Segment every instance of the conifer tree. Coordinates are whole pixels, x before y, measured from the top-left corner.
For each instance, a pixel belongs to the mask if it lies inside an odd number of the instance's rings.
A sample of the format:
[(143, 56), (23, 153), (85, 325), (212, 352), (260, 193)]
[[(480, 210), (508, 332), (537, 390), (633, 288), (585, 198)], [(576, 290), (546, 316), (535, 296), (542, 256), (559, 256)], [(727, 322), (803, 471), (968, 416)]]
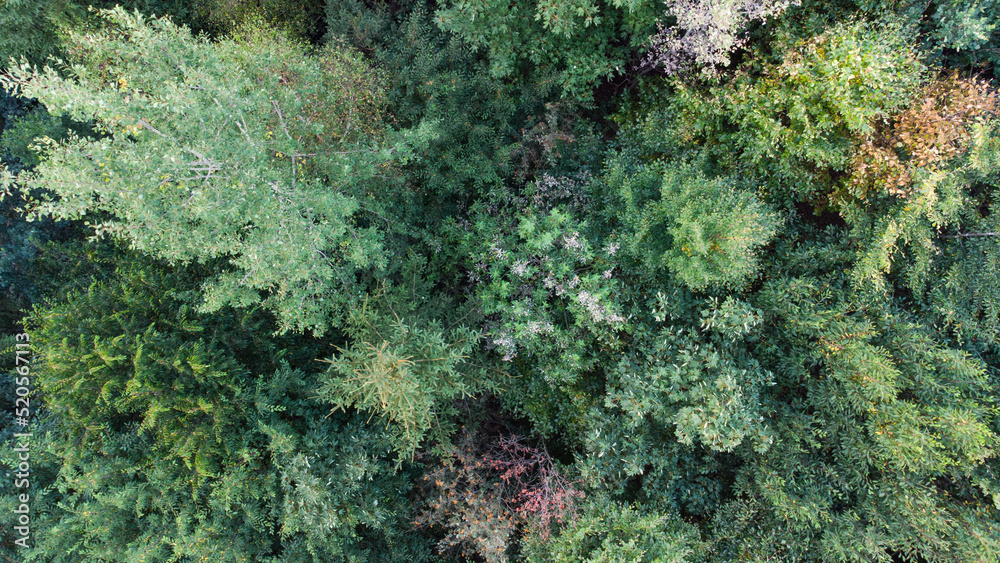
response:
[[(129, 0), (148, 14), (81, 10), (75, 0), (7, 1), (0, 16), (0, 50), (26, 55), (30, 64), (7, 63), (3, 84), (43, 103), (1, 98), (6, 192), (0, 234), (0, 286), (23, 288), (36, 305), (26, 318), (40, 416), (31, 423), (33, 549), (14, 551), (10, 533), (0, 540), (0, 556), (31, 561), (440, 561), (468, 557), (490, 561), (1000, 561), (1000, 421), (996, 400), (1000, 359), (1000, 125), (991, 61), (997, 61), (996, 0), (700, 0), (326, 1), (326, 21), (310, 21), (321, 1)], [(24, 201), (31, 219), (55, 218), (67, 242), (25, 246)], [(34, 15), (60, 36), (25, 33), (22, 46), (2, 31)], [(0, 482), (0, 522), (12, 522), (13, 484)], [(314, 38), (327, 25), (324, 45), (305, 46), (259, 24)], [(24, 300), (10, 298), (3, 311), (15, 327)], [(11, 405), (4, 404), (0, 439), (13, 436)], [(12, 470), (20, 460), (6, 447), (0, 465)], [(159, 13), (216, 36), (195, 36)], [(0, 393), (13, 398), (14, 378), (0, 378)], [(32, 67), (53, 52), (67, 61)]]
[(43, 161), (33, 172), (16, 177), (21, 189), (49, 188), (31, 211), (36, 216), (89, 220), (96, 236), (109, 234), (129, 242), (132, 247), (176, 263), (224, 260), (229, 266), (206, 286), (201, 311), (213, 311), (229, 304), (244, 306), (262, 303), (277, 314), (283, 329), (324, 331), (338, 322), (356, 292), (357, 276), (379, 271), (389, 263), (377, 223), (380, 185), (392, 181), (386, 174), (390, 167), (408, 161), (431, 134), (428, 126), (401, 133), (389, 132), (382, 123), (383, 94), (377, 77), (355, 53), (333, 44), (316, 56), (305, 56), (302, 48), (276, 33), (254, 32), (241, 39), (210, 43), (163, 19), (149, 20), (119, 9), (101, 13), (109, 25), (98, 32), (70, 34), (68, 78), (49, 68), (17, 67), (4, 84), (41, 100), (51, 110), (94, 122), (101, 138), (72, 137), (62, 142), (41, 138)]
[(394, 474), (391, 443), (378, 427), (367, 426), (360, 416), (327, 417), (328, 407), (314, 400), (317, 345), (302, 337), (273, 337), (271, 318), (261, 311), (239, 311), (228, 307), (210, 315), (197, 314), (194, 306), (206, 268), (173, 269), (138, 256), (120, 253), (117, 267), (83, 290), (69, 290), (59, 304), (37, 308), (28, 325), (39, 354), (33, 364), (34, 379), (48, 406), (37, 443), (43, 475), (55, 473), (54, 482), (37, 482), (32, 507), (38, 519), (28, 561), (174, 561), (178, 560), (247, 561), (321, 561), (373, 557), (406, 557), (421, 551), (421, 538), (406, 538), (395, 515), (406, 512), (404, 493), (410, 485), (405, 473)]

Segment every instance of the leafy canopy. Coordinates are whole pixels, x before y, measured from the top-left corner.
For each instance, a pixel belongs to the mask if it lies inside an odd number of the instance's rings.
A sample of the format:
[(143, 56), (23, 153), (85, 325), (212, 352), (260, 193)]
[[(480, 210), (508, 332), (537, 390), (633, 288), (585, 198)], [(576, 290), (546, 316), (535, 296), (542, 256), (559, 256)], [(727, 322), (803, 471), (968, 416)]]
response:
[(380, 185), (389, 182), (389, 168), (414, 158), (414, 150), (431, 136), (428, 125), (406, 132), (392, 132), (381, 125), (384, 97), (378, 76), (353, 52), (333, 44), (313, 56), (278, 34), (259, 32), (243, 38), (210, 43), (163, 19), (150, 19), (118, 9), (101, 13), (109, 25), (98, 32), (71, 34), (68, 48), (72, 56), (65, 77), (49, 67), (41, 70), (24, 65), (12, 70), (5, 84), (79, 120), (93, 120), (100, 138), (71, 137), (60, 142), (42, 137), (41, 165), (16, 177), (21, 188), (48, 187), (32, 208), (32, 216), (87, 220), (97, 236), (109, 234), (129, 242), (132, 247), (176, 263), (224, 261), (228, 267), (205, 285), (204, 313), (227, 305), (248, 306), (260, 303), (276, 313), (282, 329), (313, 330), (319, 334), (336, 324), (357, 292), (358, 274), (378, 272), (388, 266), (381, 232), (373, 222)]

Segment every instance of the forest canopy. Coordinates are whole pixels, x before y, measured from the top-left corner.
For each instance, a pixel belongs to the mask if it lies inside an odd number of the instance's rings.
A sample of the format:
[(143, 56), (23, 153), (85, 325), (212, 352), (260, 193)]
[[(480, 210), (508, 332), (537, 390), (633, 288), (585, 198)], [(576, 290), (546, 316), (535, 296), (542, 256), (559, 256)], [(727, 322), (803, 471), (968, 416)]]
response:
[(1000, 561), (1000, 106), (994, 69), (1000, 61), (1000, 2), (992, 0), (563, 0), (306, 0), (94, 0), (0, 0), (0, 351), (2, 357), (0, 553), (6, 561), (139, 562), (529, 561), (533, 562)]

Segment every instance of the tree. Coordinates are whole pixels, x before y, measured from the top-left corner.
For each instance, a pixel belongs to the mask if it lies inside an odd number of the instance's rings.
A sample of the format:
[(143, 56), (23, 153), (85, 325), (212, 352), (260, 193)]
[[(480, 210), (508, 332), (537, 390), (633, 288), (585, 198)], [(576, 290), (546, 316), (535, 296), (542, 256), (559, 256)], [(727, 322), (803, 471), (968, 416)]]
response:
[(703, 560), (705, 546), (697, 539), (697, 532), (675, 514), (654, 512), (616, 502), (605, 497), (588, 502), (583, 516), (569, 525), (552, 541), (542, 541), (536, 537), (531, 537), (527, 543), (525, 560), (533, 562), (550, 561), (561, 563), (578, 562), (594, 563), (616, 561), (629, 561), (639, 563), (683, 563)]
[(731, 179), (723, 178), (707, 179), (695, 166), (681, 166), (664, 172), (659, 193), (649, 194), (638, 188), (642, 182), (622, 177), (623, 170), (613, 168), (605, 181), (611, 183), (620, 201), (619, 221), (627, 228), (620, 236), (628, 250), (640, 258), (648, 269), (654, 270), (666, 268), (690, 289), (703, 290), (711, 286), (737, 286), (749, 280), (755, 274), (758, 250), (777, 233), (778, 219), (753, 194)]
[[(1000, 360), (1000, 131), (989, 63), (996, 58), (995, 0), (623, 0), (405, 1), (132, 0), (132, 6), (216, 34), (198, 37), (165, 19), (116, 10), (84, 13), (75, 0), (9, 1), (0, 17), (0, 49), (19, 50), (2, 32), (37, 15), (43, 35), (23, 35), (28, 64), (14, 64), (3, 83), (26, 97), (1, 99), (6, 193), (0, 231), (0, 285), (23, 292), (5, 306), (13, 327), (29, 297), (36, 304), (27, 321), (41, 416), (32, 423), (33, 550), (0, 552), (32, 561), (428, 561), (465, 558), (489, 561), (1000, 561), (1000, 419), (996, 395)], [(32, 220), (74, 220), (86, 230), (50, 229), (52, 242), (25, 247), (32, 230), (19, 209), (26, 204)], [(0, 485), (0, 520), (16, 518), (10, 481)], [(315, 39), (326, 25), (324, 45), (306, 46), (262, 25)], [(0, 412), (0, 436), (9, 440), (17, 420)], [(0, 464), (11, 470), (20, 461), (9, 447)], [(31, 67), (52, 52), (69, 62)]]
[(137, 10), (148, 16), (156, 17), (169, 16), (174, 22), (191, 28), (194, 33), (206, 32), (219, 37), (227, 35), (256, 20), (285, 29), (299, 38), (316, 40), (322, 33), (322, 18), (317, 17), (323, 8), (320, 2), (291, 3), (286, 0), (265, 0), (261, 2), (214, 0), (16, 0), (4, 0), (0, 5), (0, 70), (25, 59), (31, 64), (44, 65), (49, 57), (63, 57), (65, 53), (63, 42), (70, 31), (93, 23), (87, 8), (109, 9), (119, 5), (130, 11)]
[(38, 428), (39, 462), (49, 462), (38, 475), (57, 474), (53, 483), (35, 483), (36, 542), (27, 561), (169, 561), (206, 558), (215, 561), (324, 561), (382, 556), (406, 558), (422, 551), (421, 539), (395, 535), (401, 527), (394, 515), (406, 512), (404, 493), (411, 486), (405, 473), (394, 474), (390, 443), (378, 428), (367, 427), (361, 417), (326, 417), (327, 407), (314, 399), (317, 344), (300, 336), (274, 337), (272, 320), (263, 311), (226, 308), (207, 316), (195, 312), (200, 280), (209, 273), (203, 266), (175, 269), (138, 256), (118, 253), (116, 267), (82, 291), (70, 290), (57, 304), (36, 308), (28, 324), (37, 355), (33, 363), (34, 380), (47, 406), (45, 425)]
[(858, 140), (872, 133), (876, 119), (885, 118), (907, 106), (921, 85), (924, 69), (901, 23), (890, 21), (879, 24), (852, 21), (831, 26), (820, 35), (775, 46), (782, 54), (780, 64), (757, 70), (752, 66), (737, 71), (733, 77), (703, 91), (678, 82), (670, 107), (658, 120), (649, 120), (648, 126), (666, 124), (666, 135), (653, 129), (649, 140), (701, 147), (719, 170), (753, 176), (766, 200), (782, 207), (804, 201), (819, 205), (824, 195), (822, 191), (848, 170)]
[[(891, 559), (890, 552), (903, 557), (958, 561), (970, 558), (997, 559), (995, 488), (977, 475), (989, 473), (996, 440), (991, 382), (984, 365), (972, 355), (950, 346), (929, 327), (922, 326), (895, 302), (875, 304), (853, 298), (843, 269), (830, 273), (774, 278), (758, 296), (770, 335), (754, 350), (761, 363), (775, 370), (776, 384), (770, 403), (776, 440), (770, 451), (747, 462), (738, 479), (740, 496), (748, 500), (760, 499), (778, 526), (792, 533), (787, 556), (824, 560)], [(830, 254), (818, 240), (801, 246), (796, 254), (801, 267), (833, 266), (851, 253)]]
[(712, 71), (712, 65), (728, 66), (730, 52), (744, 45), (747, 39), (738, 36), (751, 21), (777, 16), (791, 5), (798, 4), (802, 0), (728, 0), (721, 2), (706, 0), (667, 0), (668, 14), (677, 20), (677, 26), (661, 29), (652, 39), (650, 52), (645, 57), (644, 64), (661, 68), (667, 73), (672, 74), (693, 63), (708, 71)]
[(455, 34), (474, 49), (486, 49), (491, 64), (490, 73), (496, 77), (518, 76), (523, 72), (537, 81), (555, 82), (567, 97), (586, 102), (590, 102), (592, 89), (597, 81), (627, 72), (634, 52), (654, 33), (656, 19), (664, 10), (659, 3), (645, 0), (600, 2), (589, 0), (575, 0), (570, 2), (520, 1), (507, 4), (483, 1), (467, 2), (450, 2), (435, 13), (435, 20), (440, 27)]
[(32, 216), (90, 220), (96, 236), (108, 234), (129, 242), (135, 248), (176, 263), (222, 260), (229, 266), (206, 285), (201, 311), (213, 311), (229, 304), (244, 306), (262, 303), (277, 314), (283, 329), (324, 331), (337, 324), (357, 292), (358, 276), (379, 271), (388, 263), (378, 225), (379, 189), (389, 167), (408, 161), (431, 134), (427, 125), (401, 134), (387, 131), (381, 123), (383, 97), (378, 77), (352, 52), (332, 45), (315, 57), (305, 56), (302, 48), (274, 33), (254, 32), (242, 39), (210, 43), (163, 19), (150, 20), (118, 10), (101, 12), (109, 27), (97, 32), (70, 35), (71, 77), (66, 79), (50, 68), (39, 70), (24, 65), (12, 70), (6, 85), (38, 98), (50, 109), (95, 122), (100, 139), (72, 137), (63, 142), (42, 140), (44, 160), (33, 172), (19, 174), (16, 181), (25, 191), (41, 185), (52, 190), (35, 205)]
[(377, 294), (367, 299), (361, 308), (352, 312), (348, 330), (353, 342), (328, 361), (333, 365), (322, 378), (318, 396), (341, 410), (352, 407), (378, 415), (394, 430), (396, 450), (401, 461), (412, 456), (427, 438), (442, 445), (456, 429), (451, 419), (456, 413), (453, 402), (492, 387), (490, 379), (473, 359), (480, 340), (479, 335), (465, 327), (443, 327), (440, 319), (423, 317), (426, 307), (406, 315), (406, 305), (398, 312), (392, 308), (402, 292), (396, 291), (394, 296)]

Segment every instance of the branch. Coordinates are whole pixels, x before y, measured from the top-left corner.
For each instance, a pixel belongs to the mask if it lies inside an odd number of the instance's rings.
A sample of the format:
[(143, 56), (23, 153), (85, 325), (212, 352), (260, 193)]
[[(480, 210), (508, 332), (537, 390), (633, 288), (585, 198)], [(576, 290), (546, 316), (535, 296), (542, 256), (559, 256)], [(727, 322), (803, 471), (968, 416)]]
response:
[(165, 138), (170, 138), (158, 130), (142, 118), (138, 118), (137, 123), (147, 129)]
[(281, 125), (288, 139), (292, 141), (292, 139), (286, 125), (281, 111), (277, 101), (272, 100), (272, 104), (279, 119)]
[(1000, 236), (1000, 233), (994, 232), (985, 232), (981, 233), (965, 233), (954, 235), (946, 235), (941, 238), (944, 238), (952, 239), (956, 238), (979, 237)]

